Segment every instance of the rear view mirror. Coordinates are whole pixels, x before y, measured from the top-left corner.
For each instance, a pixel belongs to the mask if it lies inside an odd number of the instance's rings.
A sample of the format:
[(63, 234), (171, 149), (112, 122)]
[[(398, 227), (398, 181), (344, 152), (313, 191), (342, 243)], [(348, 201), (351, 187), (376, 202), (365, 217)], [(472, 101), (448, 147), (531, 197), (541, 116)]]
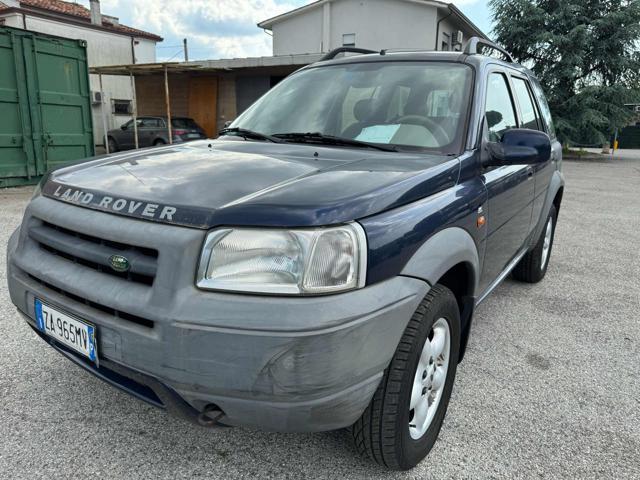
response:
[(547, 162), (551, 156), (551, 142), (549, 137), (546, 133), (535, 130), (523, 129), (512, 129), (505, 132), (500, 142), (490, 142), (488, 146), (490, 158), (486, 165), (490, 166), (521, 165), (527, 165)]

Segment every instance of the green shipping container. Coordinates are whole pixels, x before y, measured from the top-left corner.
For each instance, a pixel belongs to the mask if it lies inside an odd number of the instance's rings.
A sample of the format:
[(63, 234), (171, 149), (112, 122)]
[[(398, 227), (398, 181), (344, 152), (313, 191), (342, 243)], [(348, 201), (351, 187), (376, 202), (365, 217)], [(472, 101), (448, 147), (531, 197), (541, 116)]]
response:
[(48, 170), (94, 155), (94, 149), (89, 80), (85, 41), (62, 38), (6, 27), (0, 27), (0, 187), (35, 183)]

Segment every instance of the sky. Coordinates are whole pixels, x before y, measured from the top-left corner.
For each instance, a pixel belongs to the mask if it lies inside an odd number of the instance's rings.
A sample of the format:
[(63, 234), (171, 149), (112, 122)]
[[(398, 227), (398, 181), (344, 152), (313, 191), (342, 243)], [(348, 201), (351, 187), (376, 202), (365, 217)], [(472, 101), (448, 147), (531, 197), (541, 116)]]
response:
[[(190, 60), (260, 56), (271, 55), (271, 37), (256, 26), (259, 22), (311, 2), (311, 0), (113, 0), (101, 0), (102, 13), (118, 17), (123, 24), (158, 34), (164, 38), (164, 42), (157, 44), (157, 61), (182, 60), (182, 38), (188, 38)], [(491, 17), (486, 0), (452, 0), (454, 4), (458, 7), (483, 31), (488, 34), (491, 29)], [(75, 0), (88, 7), (90, 0)]]

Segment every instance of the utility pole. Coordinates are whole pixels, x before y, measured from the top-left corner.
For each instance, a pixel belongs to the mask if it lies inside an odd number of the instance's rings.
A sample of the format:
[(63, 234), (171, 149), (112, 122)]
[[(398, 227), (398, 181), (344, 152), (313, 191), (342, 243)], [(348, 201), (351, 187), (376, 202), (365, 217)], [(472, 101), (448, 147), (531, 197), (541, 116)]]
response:
[(183, 39), (184, 57), (184, 61), (187, 62), (189, 61), (188, 52), (188, 46), (187, 39), (185, 38)]

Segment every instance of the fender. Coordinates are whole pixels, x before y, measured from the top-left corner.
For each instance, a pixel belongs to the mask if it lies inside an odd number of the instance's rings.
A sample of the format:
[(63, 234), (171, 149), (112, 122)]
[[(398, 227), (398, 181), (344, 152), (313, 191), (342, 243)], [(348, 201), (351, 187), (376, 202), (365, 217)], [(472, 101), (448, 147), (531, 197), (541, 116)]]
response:
[(466, 271), (471, 273), (466, 280), (464, 292), (458, 299), (460, 303), (462, 332), (460, 354), (458, 362), (463, 360), (469, 336), (476, 300), (476, 293), (479, 285), (480, 269), (479, 254), (474, 240), (467, 231), (459, 227), (450, 227), (435, 234), (417, 251), (400, 274), (421, 279), (432, 285), (436, 284), (450, 270), (458, 265), (463, 264), (467, 267)]
[(533, 246), (539, 239), (545, 226), (547, 218), (554, 200), (559, 190), (564, 187), (565, 183), (564, 175), (560, 170), (556, 170), (553, 174), (551, 178), (541, 213), (540, 217), (537, 221), (536, 227), (533, 232), (529, 246)]
[(422, 279), (432, 285), (436, 284), (448, 270), (461, 263), (469, 265), (474, 276), (467, 288), (468, 294), (475, 295), (479, 279), (480, 265), (478, 251), (474, 240), (467, 231), (459, 227), (451, 227), (440, 231), (434, 235), (421, 246), (401, 271), (401, 275)]

